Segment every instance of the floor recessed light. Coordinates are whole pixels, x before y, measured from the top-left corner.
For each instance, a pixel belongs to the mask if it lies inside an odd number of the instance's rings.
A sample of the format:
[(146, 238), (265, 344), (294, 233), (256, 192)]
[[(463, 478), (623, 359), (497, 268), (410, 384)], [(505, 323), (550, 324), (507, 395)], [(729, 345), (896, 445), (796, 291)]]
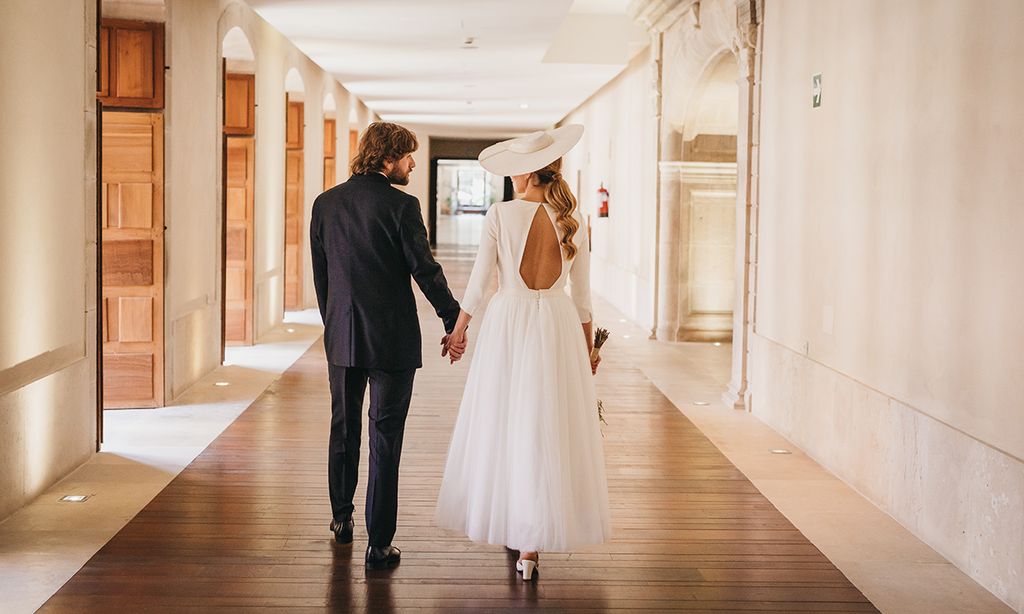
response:
[(769, 453), (781, 455), (792, 454), (791, 451), (784, 449), (772, 449)]
[(693, 401), (693, 404), (697, 406), (705, 406), (709, 405), (709, 402), (705, 401)]
[(289, 333), (294, 333), (295, 331), (295, 329), (293, 328), (288, 328), (285, 330)]
[(520, 105), (520, 109), (521, 109), (525, 110), (529, 108), (529, 105), (526, 103), (524, 103)]
[(722, 345), (721, 342), (715, 342), (712, 344), (716, 347), (720, 347)]
[(59, 500), (62, 502), (73, 502), (77, 503), (84, 502), (90, 498), (90, 495), (66, 495)]
[(214, 386), (223, 387), (231, 385), (228, 383), (230, 382), (217, 381), (219, 382), (215, 382)]

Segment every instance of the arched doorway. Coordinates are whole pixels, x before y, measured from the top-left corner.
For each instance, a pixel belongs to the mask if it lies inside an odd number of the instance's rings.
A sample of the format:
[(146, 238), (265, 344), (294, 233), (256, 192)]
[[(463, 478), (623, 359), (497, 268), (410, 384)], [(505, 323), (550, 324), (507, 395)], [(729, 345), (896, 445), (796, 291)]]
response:
[(661, 163), (662, 182), (668, 187), (664, 204), (669, 214), (664, 234), (659, 299), (660, 304), (657, 337), (666, 340), (727, 342), (732, 340), (735, 285), (737, 154), (737, 132), (739, 108), (738, 67), (733, 53), (726, 51), (715, 56), (708, 64), (687, 102), (683, 125), (676, 129), (678, 159)]
[(222, 169), (223, 184), (222, 215), (223, 225), (222, 246), (222, 345), (251, 345), (254, 340), (254, 317), (255, 137), (255, 54), (247, 36), (241, 28), (233, 27), (224, 35), (221, 52), (223, 104), (222, 124), (223, 142)]
[(285, 146), (285, 216), (284, 261), (285, 281), (284, 310), (297, 310), (303, 308), (303, 261), (302, 256), (304, 181), (304, 142), (305, 88), (301, 75), (294, 67), (287, 72), (285, 79), (286, 113)]

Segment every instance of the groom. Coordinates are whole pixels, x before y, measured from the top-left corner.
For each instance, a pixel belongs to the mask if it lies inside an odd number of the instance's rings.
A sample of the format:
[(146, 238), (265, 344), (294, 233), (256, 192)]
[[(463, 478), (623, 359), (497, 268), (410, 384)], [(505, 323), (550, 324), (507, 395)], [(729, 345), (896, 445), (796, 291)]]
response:
[[(345, 544), (353, 542), (353, 498), (358, 475), (362, 406), (368, 383), (370, 388), (369, 425), (370, 462), (365, 517), (369, 540), (365, 561), (367, 569), (380, 569), (397, 565), (401, 552), (391, 544), (396, 528), (399, 467), (404, 431), (416, 369), (421, 367), (421, 336), (410, 276), (415, 280), (450, 334), (461, 309), (449, 290), (443, 271), (431, 254), (418, 200), (391, 185), (407, 185), (415, 164), (411, 154), (419, 147), (414, 133), (393, 123), (377, 122), (370, 125), (360, 141), (349, 180), (321, 194), (314, 202), (311, 216), (310, 241), (315, 289), (325, 328), (324, 337), (332, 402), (328, 476), (333, 519), (330, 526), (337, 542)], [(441, 344), (457, 361), (466, 346), (449, 346), (447, 334)]]

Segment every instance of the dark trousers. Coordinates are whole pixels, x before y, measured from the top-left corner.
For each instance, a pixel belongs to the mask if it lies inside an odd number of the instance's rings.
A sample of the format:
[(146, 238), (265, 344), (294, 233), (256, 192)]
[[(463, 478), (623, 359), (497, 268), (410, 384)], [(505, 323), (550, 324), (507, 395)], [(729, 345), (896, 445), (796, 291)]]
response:
[(347, 521), (354, 512), (353, 498), (358, 478), (362, 409), (367, 383), (370, 389), (369, 426), (369, 479), (366, 498), (365, 519), (369, 537), (369, 545), (382, 547), (390, 545), (396, 531), (399, 466), (406, 419), (411, 399), (415, 369), (400, 371), (386, 371), (329, 365), (329, 377), (332, 400), (332, 415), (329, 445), (328, 477), (330, 498), (334, 520)]

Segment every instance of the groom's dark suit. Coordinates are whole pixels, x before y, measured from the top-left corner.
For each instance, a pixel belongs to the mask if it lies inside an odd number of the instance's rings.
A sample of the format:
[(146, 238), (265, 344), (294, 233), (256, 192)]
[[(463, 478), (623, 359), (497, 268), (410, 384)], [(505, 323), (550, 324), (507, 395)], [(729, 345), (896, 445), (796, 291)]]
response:
[(366, 511), (369, 546), (389, 546), (394, 535), (397, 513), (398, 470), (415, 369), (422, 366), (420, 329), (410, 275), (430, 302), (449, 333), (453, 329), (461, 308), (450, 292), (442, 269), (432, 256), (417, 199), (391, 186), (381, 173), (358, 175), (320, 195), (313, 204), (310, 238), (315, 289), (325, 326), (324, 338), (332, 398), (332, 417), (329, 448), (329, 488), (334, 520), (345, 521), (351, 518), (358, 470), (362, 404), (368, 381), (370, 388), (370, 461)]

